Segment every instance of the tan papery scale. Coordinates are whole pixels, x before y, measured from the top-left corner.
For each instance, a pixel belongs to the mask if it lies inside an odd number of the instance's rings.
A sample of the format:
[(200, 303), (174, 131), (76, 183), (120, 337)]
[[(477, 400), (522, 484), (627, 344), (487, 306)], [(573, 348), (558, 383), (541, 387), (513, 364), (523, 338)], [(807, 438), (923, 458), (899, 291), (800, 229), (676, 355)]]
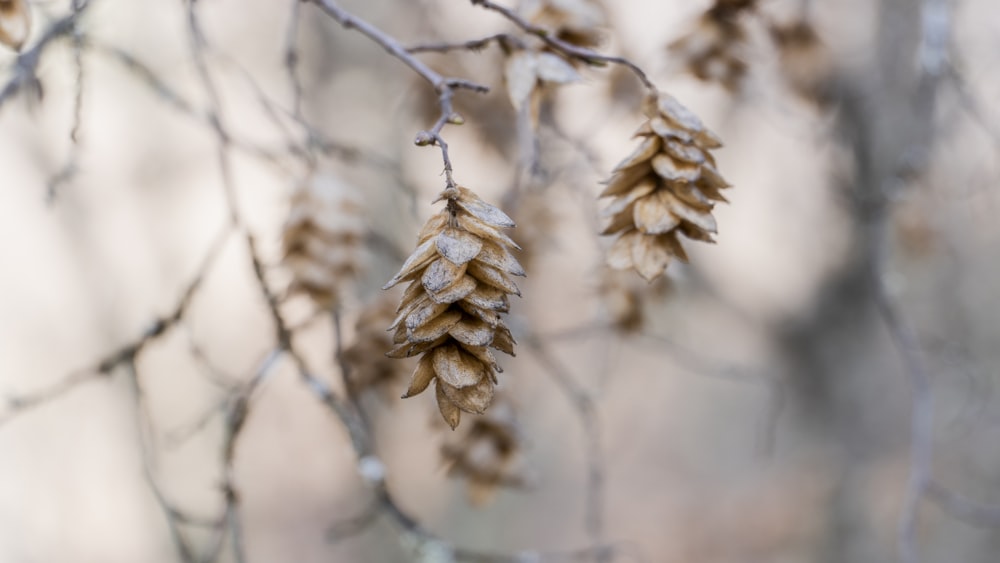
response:
[(419, 235), (417, 247), (384, 289), (408, 282), (395, 316), (389, 328), (394, 346), (386, 355), (395, 359), (421, 355), (404, 398), (423, 393), (433, 382), (439, 411), (446, 422), (454, 429), (459, 424), (462, 412), (483, 414), (492, 402), (500, 368), (490, 348), (514, 355), (514, 341), (500, 314), (509, 311), (509, 295), (521, 295), (512, 277), (525, 275), (524, 269), (512, 253), (518, 246), (498, 229), (514, 227), (514, 223), (505, 213), (464, 187), (447, 188), (438, 199), (446, 202), (445, 208), (427, 220)]

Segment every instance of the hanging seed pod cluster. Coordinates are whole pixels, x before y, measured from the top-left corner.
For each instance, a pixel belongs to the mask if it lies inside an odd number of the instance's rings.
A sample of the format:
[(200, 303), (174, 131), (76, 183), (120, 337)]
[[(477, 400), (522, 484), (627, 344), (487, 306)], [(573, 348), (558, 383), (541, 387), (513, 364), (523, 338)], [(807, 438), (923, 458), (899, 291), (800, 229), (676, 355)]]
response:
[(465, 433), (442, 445), (441, 454), (448, 467), (448, 476), (466, 481), (468, 498), (475, 505), (482, 505), (491, 501), (499, 489), (505, 487), (512, 488), (523, 487), (528, 481), (522, 462), (523, 437), (512, 406), (509, 399), (498, 397), (495, 405), (484, 415), (475, 419)]
[(747, 64), (743, 59), (741, 53), (746, 46), (747, 34), (742, 18), (743, 15), (756, 9), (756, 0), (717, 0), (713, 6), (702, 15), (694, 29), (668, 46), (669, 51), (683, 61), (688, 70), (700, 80), (719, 83), (732, 93), (739, 90), (747, 70)]
[(619, 236), (608, 253), (608, 265), (616, 269), (634, 269), (648, 281), (653, 281), (662, 274), (674, 258), (687, 262), (687, 256), (680, 242), (680, 236), (713, 243), (712, 234), (716, 233), (716, 222), (711, 212), (716, 201), (726, 201), (720, 190), (730, 187), (717, 170), (711, 150), (721, 147), (721, 141), (702, 124), (699, 118), (668, 94), (660, 93), (649, 98), (646, 104), (647, 120), (635, 134), (643, 140), (639, 147), (616, 167), (600, 197), (613, 198), (610, 206), (603, 211), (609, 222), (601, 234)]
[(350, 368), (347, 384), (353, 395), (369, 392), (374, 392), (387, 399), (399, 395), (395, 388), (405, 375), (405, 366), (401, 363), (385, 356), (385, 351), (392, 347), (391, 337), (384, 329), (395, 318), (396, 296), (385, 293), (365, 308), (358, 317), (355, 326), (355, 338), (353, 343), (344, 350), (343, 355)]
[(602, 6), (593, 0), (524, 0), (519, 5), (519, 11), (531, 24), (551, 30), (554, 36), (569, 43), (583, 47), (596, 47), (601, 41), (607, 18)]
[(291, 294), (307, 294), (320, 308), (329, 309), (339, 303), (348, 287), (362, 270), (362, 248), (365, 230), (361, 200), (355, 188), (327, 174), (315, 174), (292, 193), (290, 212), (283, 231), (284, 264), (292, 273)]
[(445, 421), (453, 428), (458, 426), (462, 412), (482, 414), (492, 402), (500, 368), (491, 348), (514, 356), (514, 340), (500, 315), (509, 311), (509, 295), (521, 295), (511, 276), (525, 276), (524, 270), (511, 251), (519, 247), (499, 229), (514, 227), (513, 221), (499, 209), (485, 202), (470, 190), (462, 187), (448, 187), (438, 198), (446, 202), (445, 208), (427, 221), (419, 235), (416, 249), (384, 289), (408, 282), (395, 319), (389, 328), (395, 347), (387, 354), (394, 359), (421, 355), (404, 398), (420, 394), (434, 381), (438, 407)]

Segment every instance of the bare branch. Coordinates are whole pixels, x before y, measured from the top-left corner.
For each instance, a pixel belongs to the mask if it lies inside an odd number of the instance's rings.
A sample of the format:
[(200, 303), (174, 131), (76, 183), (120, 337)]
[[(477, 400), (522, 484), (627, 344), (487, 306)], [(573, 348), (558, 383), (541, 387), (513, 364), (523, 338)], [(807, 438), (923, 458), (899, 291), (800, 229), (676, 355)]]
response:
[[(604, 514), (605, 498), (604, 475), (599, 421), (597, 407), (592, 397), (573, 377), (569, 372), (549, 351), (537, 336), (529, 334), (525, 339), (526, 344), (554, 380), (573, 407), (580, 421), (586, 446), (587, 472), (587, 482), (585, 518), (585, 527), (593, 545), (600, 545), (604, 540)], [(607, 561), (599, 557), (598, 561)]]
[(640, 67), (626, 58), (615, 56), (604, 55), (590, 49), (584, 48), (562, 40), (552, 35), (549, 30), (532, 24), (519, 15), (516, 11), (488, 0), (469, 0), (472, 4), (498, 13), (527, 33), (537, 36), (551, 48), (567, 56), (590, 65), (602, 66), (607, 63), (621, 65), (629, 69), (643, 84), (649, 90), (656, 91), (656, 87)]
[(408, 47), (405, 50), (410, 53), (424, 53), (428, 52), (445, 53), (456, 50), (463, 50), (476, 52), (485, 49), (492, 43), (496, 43), (502, 47), (507, 49), (507, 45), (514, 45), (521, 46), (522, 42), (515, 37), (505, 33), (500, 33), (483, 38), (456, 43), (443, 42), (420, 44)]
[(440, 134), (447, 123), (460, 124), (463, 118), (454, 112), (452, 100), (456, 89), (466, 89), (482, 93), (488, 92), (488, 87), (464, 79), (446, 78), (415, 57), (396, 39), (386, 34), (376, 27), (344, 10), (332, 0), (313, 0), (322, 10), (347, 29), (356, 29), (409, 67), (433, 86), (438, 95), (440, 116), (430, 129), (418, 132), (414, 143), (421, 146), (435, 144), (441, 149), (447, 188), (456, 186), (453, 176), (453, 169), (448, 150), (448, 146)]
[(948, 514), (961, 521), (976, 527), (991, 528), (1000, 528), (1000, 505), (994, 504), (987, 504), (973, 500), (952, 491), (939, 482), (932, 480), (927, 484), (925, 493), (927, 498)]
[(225, 228), (214, 240), (194, 276), (184, 289), (178, 301), (170, 313), (154, 321), (146, 331), (135, 340), (123, 345), (100, 359), (92, 365), (75, 371), (43, 389), (27, 394), (8, 398), (8, 410), (0, 416), (0, 428), (18, 415), (57, 399), (70, 392), (83, 384), (111, 374), (115, 369), (132, 361), (146, 346), (182, 321), (196, 293), (216, 260), (231, 232)]

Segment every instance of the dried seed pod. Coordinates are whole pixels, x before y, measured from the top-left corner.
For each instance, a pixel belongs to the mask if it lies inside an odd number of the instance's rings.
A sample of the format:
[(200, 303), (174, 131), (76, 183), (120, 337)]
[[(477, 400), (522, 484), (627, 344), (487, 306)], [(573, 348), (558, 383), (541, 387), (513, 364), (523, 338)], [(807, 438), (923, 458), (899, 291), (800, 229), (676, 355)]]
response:
[(716, 231), (716, 224), (711, 212), (716, 201), (726, 201), (719, 191), (730, 187), (718, 172), (710, 150), (721, 146), (721, 141), (701, 124), (701, 120), (670, 95), (659, 93), (648, 98), (646, 111), (649, 118), (640, 128), (636, 135), (642, 140), (640, 146), (616, 167), (600, 197), (614, 198), (603, 213), (608, 220), (602, 235), (619, 234), (608, 253), (608, 265), (616, 269), (634, 269), (649, 282), (659, 277), (674, 258), (686, 261), (687, 257), (677, 235), (709, 242)]
[(293, 280), (289, 292), (306, 294), (322, 308), (327, 309), (339, 303), (349, 284), (353, 282), (362, 269), (362, 249), (365, 233), (360, 197), (354, 188), (329, 175), (315, 174), (297, 188), (292, 195), (289, 215), (283, 230), (284, 265), (291, 270)]
[(446, 421), (453, 429), (459, 424), (461, 411), (482, 414), (492, 402), (497, 372), (501, 371), (490, 348), (513, 355), (513, 338), (499, 315), (509, 309), (508, 295), (521, 295), (512, 277), (524, 275), (524, 270), (512, 252), (518, 246), (498, 229), (513, 227), (514, 223), (506, 214), (463, 187), (450, 187), (439, 197), (447, 202), (445, 208), (427, 221), (418, 238), (418, 247), (383, 289), (409, 281), (389, 330), (393, 332), (394, 347), (387, 355), (394, 358), (421, 356), (404, 397), (415, 396), (435, 382), (438, 408)]
[(813, 102), (819, 106), (825, 106), (831, 102), (833, 66), (830, 55), (813, 27), (808, 21), (800, 19), (784, 24), (775, 24), (771, 26), (770, 33), (779, 53), (781, 71), (792, 90), (803, 99)]
[(31, 9), (27, 0), (0, 0), (0, 43), (19, 51), (30, 35), (31, 25)]
[(739, 91), (747, 66), (740, 54), (746, 43), (747, 34), (741, 19), (742, 14), (756, 9), (756, 0), (716, 0), (715, 4), (700, 17), (694, 29), (668, 46), (669, 51), (682, 59), (688, 71), (703, 81), (719, 83), (731, 92)]
[(594, 0), (522, 0), (519, 6), (519, 11), (531, 24), (551, 30), (554, 36), (569, 43), (583, 47), (595, 47), (600, 43), (603, 35), (602, 30), (606, 25), (606, 15), (602, 6)]
[(385, 326), (394, 320), (397, 295), (383, 294), (364, 309), (357, 320), (354, 342), (344, 350), (344, 359), (351, 367), (347, 383), (350, 387), (353, 395), (371, 391), (395, 394), (393, 388), (404, 376), (405, 368), (403, 364), (385, 356), (384, 351), (393, 345), (391, 337), (385, 330)]
[(666, 276), (661, 277), (651, 284), (644, 285), (632, 276), (610, 268), (603, 268), (599, 288), (599, 295), (607, 315), (611, 328), (622, 334), (633, 334), (641, 331), (645, 328), (647, 319), (646, 311), (653, 300), (661, 299), (671, 291), (673, 285)]
[(464, 433), (442, 445), (441, 454), (448, 466), (448, 476), (466, 480), (468, 497), (474, 505), (483, 505), (490, 501), (500, 487), (524, 487), (527, 483), (521, 454), (523, 438), (510, 401), (499, 395), (490, 410), (484, 416), (476, 418)]
[(514, 108), (519, 111), (531, 102), (538, 99), (534, 95), (538, 92), (540, 87), (546, 84), (565, 84), (578, 81), (581, 77), (574, 66), (561, 57), (551, 52), (525, 49), (512, 52), (508, 57), (505, 65), (504, 76), (508, 94)]

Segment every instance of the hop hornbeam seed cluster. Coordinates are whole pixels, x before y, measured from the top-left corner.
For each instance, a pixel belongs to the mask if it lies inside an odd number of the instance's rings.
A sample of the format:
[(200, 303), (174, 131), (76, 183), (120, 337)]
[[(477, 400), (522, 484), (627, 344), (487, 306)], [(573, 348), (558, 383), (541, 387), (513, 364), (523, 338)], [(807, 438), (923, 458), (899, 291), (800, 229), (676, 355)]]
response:
[(528, 481), (522, 462), (522, 435), (509, 400), (498, 398), (495, 405), (484, 416), (476, 418), (465, 433), (442, 446), (441, 455), (448, 466), (448, 476), (466, 481), (468, 497), (473, 504), (479, 506), (490, 502), (500, 487), (524, 487)]
[(832, 64), (827, 50), (813, 26), (807, 20), (799, 19), (785, 24), (773, 24), (769, 29), (771, 37), (778, 50), (781, 71), (792, 90), (803, 99), (813, 102), (822, 107), (831, 102), (831, 82), (833, 71)]
[(709, 82), (718, 82), (731, 92), (738, 91), (747, 69), (747, 64), (739, 55), (745, 43), (747, 34), (740, 19), (743, 14), (756, 9), (756, 0), (716, 0), (715, 4), (701, 16), (696, 27), (689, 33), (669, 45), (669, 50), (683, 60), (688, 70), (701, 80)]
[(506, 214), (464, 187), (448, 187), (437, 199), (446, 201), (446, 207), (427, 221), (419, 235), (416, 249), (384, 289), (409, 281), (390, 329), (395, 346), (387, 355), (394, 358), (412, 357), (422, 353), (404, 398), (420, 394), (435, 380), (437, 404), (443, 418), (453, 429), (459, 425), (461, 412), (482, 414), (492, 402), (497, 381), (495, 373), (502, 372), (490, 348), (514, 355), (515, 341), (499, 315), (509, 310), (509, 295), (521, 295), (511, 276), (525, 276), (524, 270), (512, 253), (518, 246), (499, 229), (514, 227), (514, 223)]
[(293, 277), (290, 293), (307, 294), (320, 308), (328, 309), (338, 304), (350, 283), (355, 279), (362, 269), (362, 248), (365, 232), (363, 209), (359, 196), (354, 188), (327, 174), (313, 174), (309, 180), (301, 184), (292, 195), (290, 211), (283, 232), (284, 264), (291, 272)]
[(601, 5), (593, 0), (523, 0), (519, 6), (519, 12), (532, 24), (552, 31), (556, 38), (578, 46), (589, 48), (595, 47), (601, 42), (603, 35), (602, 30), (606, 25), (606, 15)]
[(620, 234), (608, 253), (608, 265), (616, 269), (634, 269), (650, 283), (663, 273), (673, 258), (688, 261), (678, 237), (682, 234), (691, 239), (714, 242), (711, 235), (716, 232), (716, 222), (711, 212), (716, 201), (726, 201), (720, 190), (730, 187), (717, 170), (714, 159), (709, 151), (721, 146), (721, 140), (702, 125), (699, 118), (668, 94), (660, 93), (650, 97), (646, 102), (648, 119), (635, 134), (642, 139), (641, 145), (615, 168), (612, 176), (600, 196), (613, 198), (612, 204), (603, 211), (609, 222), (602, 235)]
[(31, 10), (27, 0), (0, 0), (0, 43), (19, 51), (30, 35), (31, 25)]
[(396, 393), (391, 389), (403, 376), (404, 366), (399, 362), (385, 356), (384, 351), (392, 347), (391, 339), (384, 327), (395, 319), (395, 295), (383, 294), (360, 314), (356, 322), (356, 330), (354, 342), (344, 350), (344, 359), (350, 366), (348, 385), (354, 395), (369, 391), (376, 391), (386, 396)]
[(645, 328), (648, 318), (647, 313), (651, 305), (667, 296), (672, 291), (672, 284), (668, 277), (660, 277), (651, 286), (641, 287), (642, 282), (626, 272), (606, 268), (602, 271), (598, 292), (611, 328), (623, 335), (639, 333)]

